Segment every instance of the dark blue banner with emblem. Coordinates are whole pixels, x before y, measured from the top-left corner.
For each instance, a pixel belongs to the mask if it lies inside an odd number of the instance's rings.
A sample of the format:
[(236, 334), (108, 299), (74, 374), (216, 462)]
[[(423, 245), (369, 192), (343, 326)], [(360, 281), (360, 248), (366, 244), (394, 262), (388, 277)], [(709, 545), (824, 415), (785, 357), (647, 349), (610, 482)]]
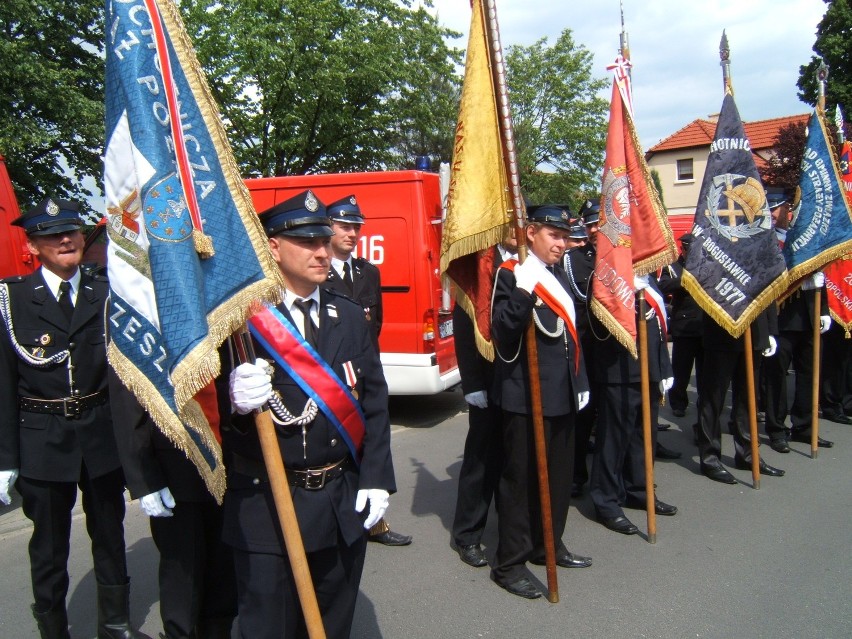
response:
[(823, 118), (815, 111), (809, 119), (807, 140), (802, 160), (800, 181), (792, 206), (792, 220), (788, 229), (783, 251), (791, 283), (799, 280), (852, 250), (852, 219), (843, 183)]
[(757, 171), (749, 142), (732, 95), (728, 94), (724, 99), (701, 188), (692, 231), (695, 238), (688, 252), (683, 277), (684, 285), (704, 311), (734, 337), (741, 336), (756, 316), (778, 297), (786, 287), (786, 266), (775, 236), (764, 190)]
[(217, 110), (172, 0), (106, 1), (106, 110), (105, 189), (108, 221), (108, 266), (111, 294), (108, 322), (111, 338), (108, 357), (117, 374), (172, 442), (195, 464), (212, 494), (221, 500), (225, 483), (219, 444), (210, 423), (209, 389), (220, 368), (217, 350), (222, 341), (246, 320), (250, 304), (259, 300), (275, 301), (281, 292), (280, 276), (247, 191), (237, 171)]

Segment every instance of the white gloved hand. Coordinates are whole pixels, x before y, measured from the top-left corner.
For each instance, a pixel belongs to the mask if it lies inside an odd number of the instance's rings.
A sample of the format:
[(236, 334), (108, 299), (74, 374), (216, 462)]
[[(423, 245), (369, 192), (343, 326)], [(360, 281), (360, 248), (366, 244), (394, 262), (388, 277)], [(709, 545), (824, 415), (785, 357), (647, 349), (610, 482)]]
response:
[(19, 473), (18, 469), (12, 469), (10, 470), (4, 470), (0, 471), (0, 503), (7, 505), (11, 505), (11, 498), (10, 491), (16, 480)]
[(820, 333), (822, 334), (828, 331), (831, 326), (832, 320), (830, 315), (824, 315), (820, 317)]
[(590, 395), (589, 391), (578, 392), (577, 400), (578, 402), (578, 411), (586, 407), (589, 403)]
[(821, 288), (825, 284), (824, 275), (822, 272), (813, 272), (812, 275), (804, 280), (801, 286), (801, 290), (805, 291), (810, 290), (815, 290)]
[(765, 349), (761, 354), (765, 357), (772, 357), (775, 353), (777, 349), (777, 342), (775, 337), (770, 335), (768, 338), (769, 342), (769, 347)]
[(673, 384), (673, 377), (668, 377), (660, 380), (659, 384), (660, 392), (664, 395), (672, 388)]
[(647, 274), (645, 275), (634, 275), (634, 289), (636, 292), (650, 287), (649, 279)]
[(470, 405), (482, 409), (487, 408), (488, 404), (487, 396), (486, 392), (481, 390), (470, 393), (464, 395), (465, 401)]
[(540, 265), (535, 260), (530, 258), (515, 267), (514, 272), (517, 287), (529, 293), (531, 293), (540, 280), (542, 270)]
[(171, 509), (175, 507), (175, 501), (168, 487), (167, 487), (153, 493), (141, 497), (139, 501), (142, 512), (149, 517), (171, 517), (173, 514)]
[(389, 494), (386, 490), (380, 489), (360, 489), (357, 493), (355, 507), (356, 512), (362, 513), (369, 499), (370, 505), (369, 513), (363, 525), (365, 529), (369, 530), (382, 519), (387, 510), (389, 503)]
[(268, 400), (272, 394), (271, 377), (269, 366), (265, 360), (259, 359), (254, 364), (248, 363), (241, 364), (231, 372), (229, 389), (231, 401), (237, 413), (246, 414), (263, 406)]

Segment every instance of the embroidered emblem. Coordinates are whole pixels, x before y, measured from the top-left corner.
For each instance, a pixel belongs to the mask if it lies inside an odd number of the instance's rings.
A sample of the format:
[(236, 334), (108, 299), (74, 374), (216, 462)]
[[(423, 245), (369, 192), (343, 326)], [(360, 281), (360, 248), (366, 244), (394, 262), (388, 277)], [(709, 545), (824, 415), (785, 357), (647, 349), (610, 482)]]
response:
[(57, 204), (53, 200), (49, 200), (46, 207), (46, 211), (48, 215), (53, 216), (58, 215), (60, 210)]
[(326, 306), (326, 307), (329, 317), (336, 318), (338, 317), (336, 306), (330, 304)]
[(353, 194), (349, 199), (350, 204), (354, 206), (357, 205), (356, 199)]
[(44, 348), (40, 347), (34, 347), (32, 350), (32, 356), (40, 358), (44, 357), (46, 352)]
[(43, 346), (47, 346), (51, 344), (52, 342), (52, 338), (50, 334), (43, 334), (43, 335), (39, 337), (39, 343)]
[(318, 200), (312, 191), (308, 190), (306, 194), (304, 204), (306, 209), (311, 212), (315, 212), (319, 209), (319, 204)]

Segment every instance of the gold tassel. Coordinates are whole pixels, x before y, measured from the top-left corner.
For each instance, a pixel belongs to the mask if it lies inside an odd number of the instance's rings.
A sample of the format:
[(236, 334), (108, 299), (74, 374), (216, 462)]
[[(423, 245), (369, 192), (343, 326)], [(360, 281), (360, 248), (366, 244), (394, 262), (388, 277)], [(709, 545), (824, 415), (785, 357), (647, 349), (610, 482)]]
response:
[(211, 237), (196, 229), (195, 228), (192, 232), (194, 247), (196, 251), (202, 259), (209, 259), (215, 255), (215, 251), (213, 247), (213, 243)]

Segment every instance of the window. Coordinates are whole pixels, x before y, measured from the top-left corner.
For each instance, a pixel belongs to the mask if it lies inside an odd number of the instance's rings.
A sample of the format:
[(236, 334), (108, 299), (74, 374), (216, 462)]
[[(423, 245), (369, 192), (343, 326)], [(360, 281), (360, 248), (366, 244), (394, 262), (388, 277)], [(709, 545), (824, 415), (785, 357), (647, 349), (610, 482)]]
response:
[(681, 159), (677, 160), (677, 181), (686, 181), (694, 179), (693, 165), (693, 161), (692, 157), (687, 159)]

